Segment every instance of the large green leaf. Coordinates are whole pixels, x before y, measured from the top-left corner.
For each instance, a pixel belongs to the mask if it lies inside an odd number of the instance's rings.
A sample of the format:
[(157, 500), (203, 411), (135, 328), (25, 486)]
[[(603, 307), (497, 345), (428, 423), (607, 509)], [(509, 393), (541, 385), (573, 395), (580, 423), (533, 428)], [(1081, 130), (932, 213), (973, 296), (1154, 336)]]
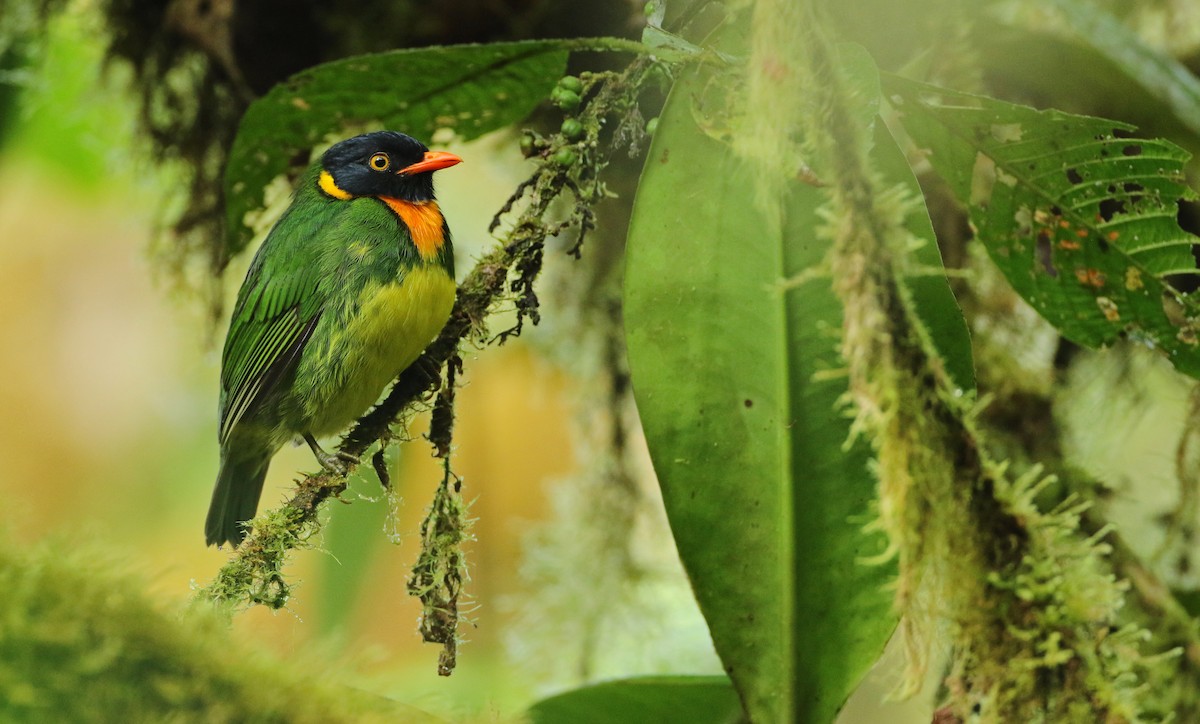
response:
[(625, 288), (625, 324), (635, 396), (677, 545), (722, 660), (753, 722), (831, 721), (851, 690), (878, 655), (894, 624), (885, 585), (895, 571), (861, 562), (882, 549), (883, 540), (863, 532), (876, 486), (866, 467), (870, 452), (862, 442), (847, 447), (849, 422), (837, 404), (845, 384), (819, 375), (842, 367), (837, 351), (841, 309), (827, 279), (818, 276), (783, 293), (779, 284), (821, 264), (828, 244), (817, 236), (820, 190), (795, 182), (782, 200), (784, 220), (772, 229), (755, 204), (755, 178), (726, 146), (704, 134), (693, 117), (693, 103), (716, 87), (702, 68), (683, 73), (662, 113), (637, 194), (628, 240)]
[(264, 189), (274, 178), (288, 171), (296, 158), (307, 164), (308, 152), (330, 136), (365, 127), (385, 127), (405, 132), (428, 142), (438, 129), (451, 129), (458, 138), (468, 140), (521, 120), (546, 96), (565, 69), (567, 54), (564, 41), (547, 40), (424, 48), (358, 56), (319, 65), (296, 74), (251, 105), (242, 120), (229, 157), (225, 178), (229, 251), (232, 256), (254, 236), (246, 215), (263, 205)]
[(538, 702), (527, 711), (530, 724), (626, 724), (632, 722), (643, 724), (668, 724), (686, 722), (690, 724), (732, 724), (740, 720), (741, 709), (737, 696), (728, 680), (723, 677), (648, 677), (608, 682), (563, 693)]
[(873, 167), (880, 172), (885, 183), (892, 187), (901, 187), (916, 208), (904, 218), (905, 227), (916, 244), (906, 251), (911, 258), (902, 266), (907, 272), (905, 283), (914, 304), (914, 310), (923, 322), (946, 371), (957, 386), (964, 390), (975, 390), (974, 369), (970, 335), (965, 319), (949, 284), (931, 220), (923, 202), (922, 191), (908, 161), (885, 125), (878, 118), (881, 91), (879, 73), (872, 57), (864, 47), (856, 43), (841, 43), (837, 46), (837, 57), (845, 79), (851, 84), (851, 95), (855, 100), (856, 120), (874, 131), (869, 154)]
[[(916, 314), (920, 317), (942, 362), (943, 367), (954, 383), (964, 391), (975, 391), (975, 373), (970, 334), (966, 321), (948, 282), (933, 226), (926, 208), (922, 202), (916, 211), (907, 215), (905, 222), (906, 229), (918, 243), (911, 253), (911, 272), (906, 276), (905, 283), (911, 294)], [(877, 122), (871, 157), (874, 166), (888, 183), (903, 186), (912, 199), (923, 199), (920, 186), (906, 158), (883, 122)]]
[(1183, 166), (1189, 154), (1166, 141), (1129, 138), (1130, 126), (1109, 120), (1034, 109), (941, 89), (892, 76), (884, 83), (900, 112), (903, 126), (969, 208), (976, 234), (1015, 290), (1068, 338), (1084, 346), (1099, 347), (1127, 335), (1165, 351), (1179, 370), (1200, 377), (1200, 305), (1176, 288), (1177, 279), (1197, 275), (1192, 249), (1197, 239), (1181, 229), (1176, 221), (1177, 200), (1194, 196), (1184, 184)]
[[(1136, 122), (1171, 126), (1179, 132), (1190, 135), (1193, 144), (1200, 135), (1200, 80), (1178, 61), (1146, 43), (1101, 4), (1087, 0), (1057, 0), (1036, 4), (1012, 0), (995, 5), (981, 24), (985, 35), (979, 34), (987, 61), (997, 63), (989, 69), (1001, 85), (1010, 80), (1000, 75), (1015, 72), (1032, 88), (1047, 92), (1058, 101), (1085, 100), (1123, 114), (1117, 117)], [(999, 35), (993, 17), (1018, 32)], [(1046, 62), (1053, 62), (1056, 73), (1045, 73)], [(1002, 43), (992, 43), (998, 34)]]

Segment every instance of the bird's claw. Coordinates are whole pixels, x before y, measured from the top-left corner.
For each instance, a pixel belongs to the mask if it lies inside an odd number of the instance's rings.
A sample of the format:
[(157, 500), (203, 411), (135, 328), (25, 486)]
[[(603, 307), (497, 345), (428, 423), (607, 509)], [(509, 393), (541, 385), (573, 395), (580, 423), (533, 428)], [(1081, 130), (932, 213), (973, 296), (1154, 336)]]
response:
[(337, 451), (331, 454), (322, 449), (311, 435), (305, 434), (304, 438), (312, 450), (316, 458), (324, 470), (340, 477), (347, 475), (349, 465), (357, 465), (361, 463), (360, 457), (344, 451)]
[(333, 454), (327, 454), (323, 456), (318, 456), (318, 460), (322, 466), (326, 471), (339, 476), (345, 476), (350, 465), (357, 465), (361, 462), (360, 458), (349, 453), (339, 451)]

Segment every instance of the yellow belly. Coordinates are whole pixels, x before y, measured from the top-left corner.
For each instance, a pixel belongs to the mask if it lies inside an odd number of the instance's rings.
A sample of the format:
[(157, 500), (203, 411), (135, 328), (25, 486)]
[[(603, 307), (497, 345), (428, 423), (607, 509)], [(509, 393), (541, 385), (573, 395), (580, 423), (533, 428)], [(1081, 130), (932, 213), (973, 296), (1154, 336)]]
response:
[(328, 376), (307, 401), (310, 432), (318, 437), (339, 432), (376, 402), (387, 385), (422, 353), (444, 326), (454, 303), (456, 288), (453, 280), (441, 266), (420, 265), (410, 270), (402, 281), (368, 287), (359, 297), (359, 313), (349, 320), (344, 329), (332, 331), (330, 343), (320, 362)]

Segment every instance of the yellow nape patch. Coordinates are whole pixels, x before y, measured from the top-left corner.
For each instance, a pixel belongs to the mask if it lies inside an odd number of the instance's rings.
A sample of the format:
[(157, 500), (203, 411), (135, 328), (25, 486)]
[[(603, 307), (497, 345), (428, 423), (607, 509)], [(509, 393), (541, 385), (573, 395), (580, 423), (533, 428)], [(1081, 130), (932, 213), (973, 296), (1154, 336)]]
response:
[(444, 232), (444, 218), (437, 203), (433, 201), (414, 203), (395, 198), (381, 196), (380, 199), (395, 213), (399, 216), (409, 230), (421, 257), (427, 261), (432, 261), (438, 254), (445, 241)]
[(322, 170), (319, 177), (318, 184), (319, 188), (327, 195), (336, 199), (343, 200), (348, 200), (354, 197), (352, 194), (339, 187), (329, 171)]

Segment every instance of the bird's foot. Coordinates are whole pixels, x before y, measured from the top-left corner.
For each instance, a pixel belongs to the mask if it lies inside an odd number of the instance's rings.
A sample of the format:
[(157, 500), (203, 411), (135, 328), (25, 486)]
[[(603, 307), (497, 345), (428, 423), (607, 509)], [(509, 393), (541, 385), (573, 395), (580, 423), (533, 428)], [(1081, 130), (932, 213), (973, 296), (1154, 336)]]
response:
[(319, 461), (324, 469), (339, 476), (346, 476), (350, 465), (358, 466), (362, 460), (357, 456), (342, 451), (338, 451), (333, 454), (323, 456), (317, 456)]
[(340, 476), (345, 476), (348, 471), (348, 465), (358, 465), (361, 461), (358, 457), (347, 452), (340, 451), (330, 454), (323, 449), (310, 434), (305, 434), (304, 438), (320, 464), (329, 473)]

